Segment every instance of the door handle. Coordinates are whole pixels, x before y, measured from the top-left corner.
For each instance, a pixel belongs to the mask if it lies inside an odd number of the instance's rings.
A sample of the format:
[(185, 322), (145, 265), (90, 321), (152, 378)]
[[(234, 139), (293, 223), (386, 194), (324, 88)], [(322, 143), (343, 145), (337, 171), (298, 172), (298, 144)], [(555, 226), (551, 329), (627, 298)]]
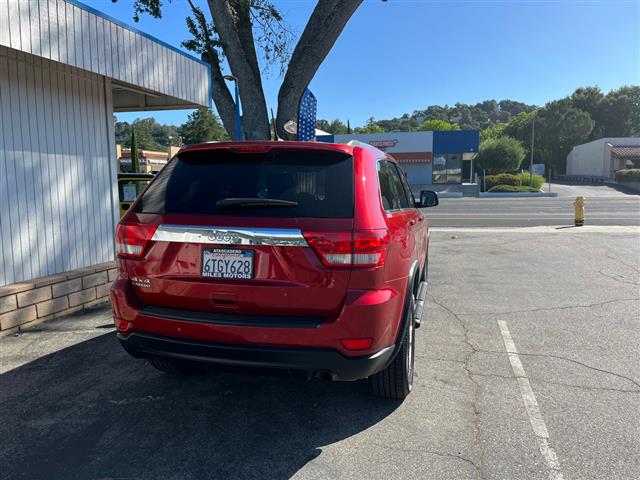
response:
[(410, 221), (409, 219), (408, 225), (411, 226), (415, 225), (416, 224), (416, 220), (415, 219), (411, 219)]

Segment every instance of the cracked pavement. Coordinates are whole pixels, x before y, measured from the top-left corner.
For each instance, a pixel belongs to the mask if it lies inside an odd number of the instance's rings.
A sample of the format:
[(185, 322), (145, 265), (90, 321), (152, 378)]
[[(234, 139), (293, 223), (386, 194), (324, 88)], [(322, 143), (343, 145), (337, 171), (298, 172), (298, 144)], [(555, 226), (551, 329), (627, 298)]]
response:
[(310, 383), (289, 375), (234, 371), (212, 371), (181, 379), (170, 378), (125, 355), (108, 327), (111, 315), (104, 309), (40, 325), (20, 336), (1, 339), (0, 420), (0, 478), (157, 479), (243, 478), (350, 479), (549, 479), (549, 470), (542, 458), (499, 330), (498, 319), (507, 323), (549, 434), (548, 444), (555, 450), (564, 479), (640, 479), (640, 231), (631, 229), (574, 230), (434, 231), (431, 236), (429, 295), (422, 327), (417, 332), (415, 389), (403, 404), (372, 399), (367, 383)]

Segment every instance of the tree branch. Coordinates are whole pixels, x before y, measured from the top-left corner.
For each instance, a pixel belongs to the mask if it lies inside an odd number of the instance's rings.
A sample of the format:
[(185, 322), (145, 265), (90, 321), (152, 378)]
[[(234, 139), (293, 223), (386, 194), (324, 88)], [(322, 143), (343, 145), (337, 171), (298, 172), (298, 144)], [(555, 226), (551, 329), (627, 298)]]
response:
[(279, 138), (288, 139), (290, 135), (285, 132), (284, 125), (287, 121), (296, 119), (300, 97), (311, 81), (320, 65), (330, 51), (346, 24), (363, 0), (319, 0), (294, 51), (278, 95), (278, 110), (276, 124), (277, 131)]
[(232, 72), (237, 79), (244, 113), (243, 120), (244, 134), (247, 139), (266, 139), (270, 137), (268, 117), (265, 99), (259, 72), (256, 76), (256, 67), (257, 61), (253, 40), (251, 44), (251, 48), (246, 50), (243, 46), (228, 0), (207, 0), (216, 29), (221, 42), (223, 50)]
[(211, 59), (204, 53), (201, 58), (211, 66), (212, 76), (212, 95), (217, 111), (224, 126), (231, 138), (236, 138), (235, 106), (235, 102), (224, 80), (220, 67), (220, 62), (216, 53), (213, 51), (215, 58)]
[(208, 63), (211, 67), (212, 97), (223, 125), (229, 134), (231, 138), (235, 138), (235, 103), (224, 80), (220, 67), (220, 58), (216, 47), (218, 44), (217, 40), (213, 37), (214, 33), (209, 26), (201, 9), (194, 5), (193, 0), (187, 0), (190, 6), (195, 20), (191, 26), (187, 17), (187, 24), (191, 32), (194, 36), (194, 40), (187, 42), (183, 42), (183, 45), (193, 51), (200, 53), (202, 60)]

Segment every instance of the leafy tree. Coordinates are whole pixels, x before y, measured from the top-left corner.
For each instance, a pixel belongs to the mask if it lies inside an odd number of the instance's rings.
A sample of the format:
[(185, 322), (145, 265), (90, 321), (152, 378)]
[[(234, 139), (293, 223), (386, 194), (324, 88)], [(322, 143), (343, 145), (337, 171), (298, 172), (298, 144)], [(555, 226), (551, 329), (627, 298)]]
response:
[(501, 137), (488, 139), (481, 143), (477, 159), (479, 167), (488, 170), (489, 172), (506, 171), (517, 169), (524, 158), (525, 154), (523, 147), (516, 139), (509, 137)]
[(516, 115), (506, 126), (503, 131), (503, 135), (514, 138), (519, 141), (525, 150), (525, 154), (528, 158), (530, 154), (530, 149), (532, 134), (532, 127), (533, 119), (537, 116), (537, 111), (533, 111), (529, 112), (522, 112)]
[(508, 100), (501, 100), (498, 104), (500, 111), (505, 112), (512, 118), (519, 114), (524, 112), (528, 112), (532, 111), (535, 107), (526, 104), (522, 102), (515, 101), (506, 99)]
[(355, 129), (355, 133), (383, 133), (384, 131), (376, 122), (374, 118), (375, 117), (370, 117), (367, 122), (367, 123), (364, 127), (360, 127)]
[(505, 135), (515, 138), (524, 146), (526, 158), (529, 158), (533, 124), (535, 120), (535, 148), (533, 157), (535, 163), (543, 163), (559, 172), (564, 172), (567, 155), (573, 146), (583, 143), (588, 140), (595, 124), (588, 113), (573, 107), (569, 98), (548, 103), (542, 108), (534, 112), (522, 113), (516, 116), (507, 126), (504, 131)]
[(626, 98), (626, 101), (628, 105), (628, 117), (626, 120), (627, 129), (624, 136), (640, 136), (640, 86), (624, 86), (608, 94), (618, 95)]
[(318, 119), (316, 122), (316, 129), (322, 130), (331, 133), (330, 131), (331, 125), (329, 121), (325, 119)]
[(596, 128), (606, 137), (622, 137), (640, 135), (640, 87), (622, 87), (621, 89), (615, 90), (608, 93), (601, 101), (599, 107), (599, 114), (596, 119)]
[(115, 138), (116, 144), (120, 144), (126, 147), (130, 147), (131, 125), (127, 122), (123, 122), (117, 121), (114, 115), (114, 124)]
[(569, 98), (572, 107), (587, 112), (595, 123), (594, 127), (588, 139), (591, 140), (604, 137), (618, 137), (631, 136), (640, 133), (640, 87), (624, 87), (611, 91), (605, 95), (598, 87), (582, 87), (577, 89)]
[(186, 122), (179, 127), (178, 131), (184, 144), (194, 144), (212, 141), (228, 140), (229, 138), (218, 117), (213, 114), (210, 109), (203, 108), (197, 110), (190, 114)]
[(349, 133), (349, 127), (346, 125), (340, 120), (336, 119), (331, 122), (330, 127), (330, 131), (335, 134), (344, 134)]
[(457, 124), (453, 124), (443, 120), (426, 120), (415, 129), (418, 131), (441, 131), (456, 130), (460, 130), (460, 128)]
[[(319, 0), (291, 54), (290, 49), (293, 35), (279, 9), (269, 0), (209, 0), (205, 3), (208, 13), (196, 4), (198, 0), (188, 0), (192, 13), (186, 20), (192, 38), (182, 43), (185, 48), (197, 53), (212, 66), (212, 96), (223, 124), (230, 136), (235, 137), (235, 107), (234, 100), (223, 78), (223, 65), (228, 65), (231, 72), (237, 79), (243, 109), (242, 128), (247, 139), (269, 139), (271, 135), (270, 126), (262, 83), (262, 73), (267, 66), (278, 65), (284, 76), (279, 92), (276, 125), (278, 135), (282, 138), (290, 138), (283, 125), (296, 117), (300, 97), (331, 49), (346, 24), (363, 0)], [(162, 0), (134, 0), (134, 21), (138, 20), (140, 14), (148, 14), (156, 18), (162, 17)]]
[(547, 103), (536, 115), (534, 161), (538, 163), (542, 162), (560, 172), (564, 172), (566, 165), (566, 157), (573, 146), (586, 142), (594, 127), (595, 123), (587, 112), (572, 107), (570, 102), (565, 100)]
[(144, 119), (137, 119), (132, 123), (115, 121), (114, 125), (116, 142), (126, 148), (131, 148), (131, 137), (132, 127), (135, 126), (138, 147), (142, 149), (153, 150), (167, 150), (170, 145), (180, 145), (180, 140), (176, 126), (170, 125), (162, 125), (156, 122), (154, 118), (149, 117)]
[(508, 125), (509, 124), (503, 123), (498, 123), (498, 124), (488, 127), (484, 129), (480, 132), (480, 142), (487, 140), (491, 138), (498, 138), (504, 135), (504, 132)]
[(348, 133), (348, 126), (343, 123), (340, 119), (336, 119), (331, 122), (321, 119), (316, 121), (316, 128), (327, 132), (333, 134), (344, 134)]
[(574, 91), (574, 93), (569, 97), (572, 107), (573, 107), (586, 112), (590, 115), (593, 120), (598, 121), (601, 109), (601, 103), (605, 97), (605, 96), (599, 87), (580, 87)]

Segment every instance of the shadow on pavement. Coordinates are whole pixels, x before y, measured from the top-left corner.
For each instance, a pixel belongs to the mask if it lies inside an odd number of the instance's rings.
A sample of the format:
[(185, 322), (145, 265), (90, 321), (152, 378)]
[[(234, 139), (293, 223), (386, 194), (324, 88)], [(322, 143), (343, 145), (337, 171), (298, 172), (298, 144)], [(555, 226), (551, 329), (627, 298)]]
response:
[(260, 375), (228, 371), (203, 372), (181, 379), (157, 372), (144, 361), (131, 359), (118, 345), (114, 334), (110, 333), (46, 356), (0, 376), (0, 405), (2, 416), (0, 423), (0, 461), (2, 478), (56, 479), (159, 478), (289, 478), (308, 462), (321, 454), (322, 447), (355, 434), (376, 424), (400, 405), (372, 398), (367, 382), (343, 383), (316, 383), (296, 380), (286, 375)]

